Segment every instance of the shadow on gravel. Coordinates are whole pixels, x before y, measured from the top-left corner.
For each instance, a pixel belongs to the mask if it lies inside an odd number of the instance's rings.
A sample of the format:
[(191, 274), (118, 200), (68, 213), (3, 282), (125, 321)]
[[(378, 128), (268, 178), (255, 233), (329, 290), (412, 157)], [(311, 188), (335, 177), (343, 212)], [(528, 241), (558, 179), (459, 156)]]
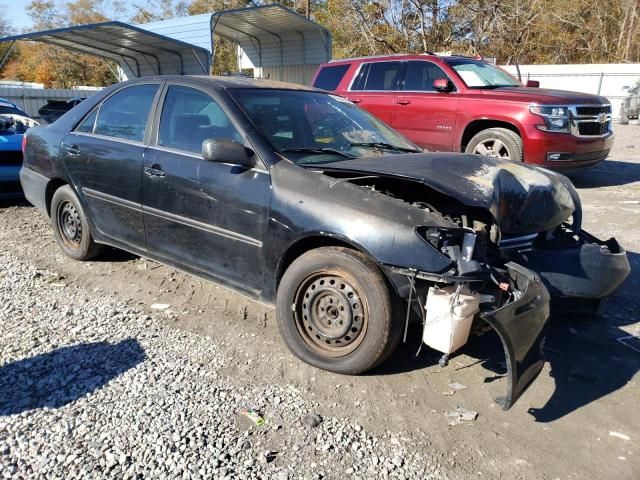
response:
[(640, 163), (633, 163), (621, 161), (606, 160), (593, 167), (574, 172), (569, 172), (567, 175), (572, 181), (577, 188), (593, 188), (625, 185), (640, 181)]
[(22, 195), (17, 197), (9, 198), (0, 198), (0, 209), (19, 206), (24, 207), (33, 207)]
[(18, 414), (25, 411), (43, 407), (56, 408), (63, 406), (88, 394), (105, 385), (111, 380), (144, 361), (146, 357), (143, 349), (136, 339), (129, 339), (113, 344), (105, 342), (88, 343), (59, 348), (50, 352), (10, 363), (0, 367), (0, 416)]

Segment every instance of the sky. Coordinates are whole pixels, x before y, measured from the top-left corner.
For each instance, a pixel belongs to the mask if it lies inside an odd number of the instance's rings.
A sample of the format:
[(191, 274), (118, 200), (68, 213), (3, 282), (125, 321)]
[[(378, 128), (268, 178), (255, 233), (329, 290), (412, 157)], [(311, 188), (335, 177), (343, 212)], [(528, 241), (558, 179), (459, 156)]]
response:
[(0, 0), (0, 6), (2, 7), (3, 13), (9, 20), (14, 29), (20, 32), (26, 28), (31, 26), (31, 20), (25, 10), (26, 6), (30, 3), (30, 0)]

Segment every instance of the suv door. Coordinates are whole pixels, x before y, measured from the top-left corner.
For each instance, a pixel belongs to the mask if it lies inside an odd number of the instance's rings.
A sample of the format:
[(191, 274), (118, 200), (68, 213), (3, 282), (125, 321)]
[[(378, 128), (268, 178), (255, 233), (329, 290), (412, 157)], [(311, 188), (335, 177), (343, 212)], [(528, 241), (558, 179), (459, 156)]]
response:
[(401, 91), (397, 94), (395, 99), (397, 107), (394, 113), (391, 125), (414, 142), (432, 151), (451, 151), (453, 147), (453, 134), (455, 130), (459, 98), (455, 91), (447, 92), (439, 92), (434, 89), (433, 82), (437, 79), (450, 79), (440, 67), (434, 63), (426, 60), (406, 61), (406, 67), (401, 84)]
[(389, 125), (391, 125), (395, 106), (394, 99), (394, 91), (398, 89), (404, 65), (401, 61), (380, 61), (362, 64), (345, 96), (349, 100), (365, 109)]
[(226, 139), (245, 144), (244, 138), (220, 103), (208, 93), (189, 86), (174, 84), (167, 87), (157, 126), (157, 137), (145, 155), (143, 181), (143, 205), (147, 250), (173, 261), (216, 277), (256, 295), (261, 291), (262, 265), (262, 239), (267, 225), (270, 190), (270, 176), (262, 166), (249, 169), (235, 165), (205, 161), (201, 155), (202, 143), (205, 139)]
[(75, 129), (64, 137), (61, 147), (64, 164), (75, 187), (80, 190), (91, 220), (100, 234), (120, 242), (144, 249), (144, 231), (141, 207), (142, 200), (141, 183), (142, 166), (149, 121), (154, 103), (159, 91), (160, 83), (130, 85), (117, 91), (92, 110)]

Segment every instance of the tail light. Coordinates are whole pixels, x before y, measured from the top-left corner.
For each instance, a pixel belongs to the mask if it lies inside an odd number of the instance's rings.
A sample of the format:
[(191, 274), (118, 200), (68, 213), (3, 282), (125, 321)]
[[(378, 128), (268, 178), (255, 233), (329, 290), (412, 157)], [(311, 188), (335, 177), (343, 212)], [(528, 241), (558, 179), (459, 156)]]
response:
[(25, 133), (23, 136), (22, 143), (21, 147), (23, 155), (24, 156), (26, 152), (27, 139), (27, 135)]

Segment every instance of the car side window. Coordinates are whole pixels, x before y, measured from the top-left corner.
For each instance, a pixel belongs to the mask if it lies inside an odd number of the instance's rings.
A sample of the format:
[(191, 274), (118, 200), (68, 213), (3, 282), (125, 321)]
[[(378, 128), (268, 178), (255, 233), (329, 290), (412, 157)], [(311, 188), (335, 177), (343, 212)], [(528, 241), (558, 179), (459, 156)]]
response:
[(94, 128), (97, 115), (98, 109), (96, 108), (84, 119), (76, 129), (76, 131), (84, 133), (93, 133)]
[(207, 139), (229, 139), (243, 144), (242, 137), (218, 103), (206, 93), (187, 87), (172, 85), (166, 95), (160, 121), (158, 140), (158, 145), (193, 153), (201, 153), (203, 141)]
[(439, 79), (448, 79), (448, 77), (442, 69), (437, 65), (428, 61), (408, 61), (406, 69), (402, 89), (406, 91), (421, 91), (434, 92), (436, 91), (433, 85), (434, 80)]
[(148, 84), (131, 86), (119, 91), (104, 101), (99, 110), (93, 133), (96, 134), (128, 140), (142, 142), (147, 125), (150, 111), (159, 85)]
[(359, 74), (350, 90), (378, 91), (393, 90), (397, 89), (398, 83), (402, 69), (402, 62), (393, 61), (391, 62), (375, 62), (363, 65)]

